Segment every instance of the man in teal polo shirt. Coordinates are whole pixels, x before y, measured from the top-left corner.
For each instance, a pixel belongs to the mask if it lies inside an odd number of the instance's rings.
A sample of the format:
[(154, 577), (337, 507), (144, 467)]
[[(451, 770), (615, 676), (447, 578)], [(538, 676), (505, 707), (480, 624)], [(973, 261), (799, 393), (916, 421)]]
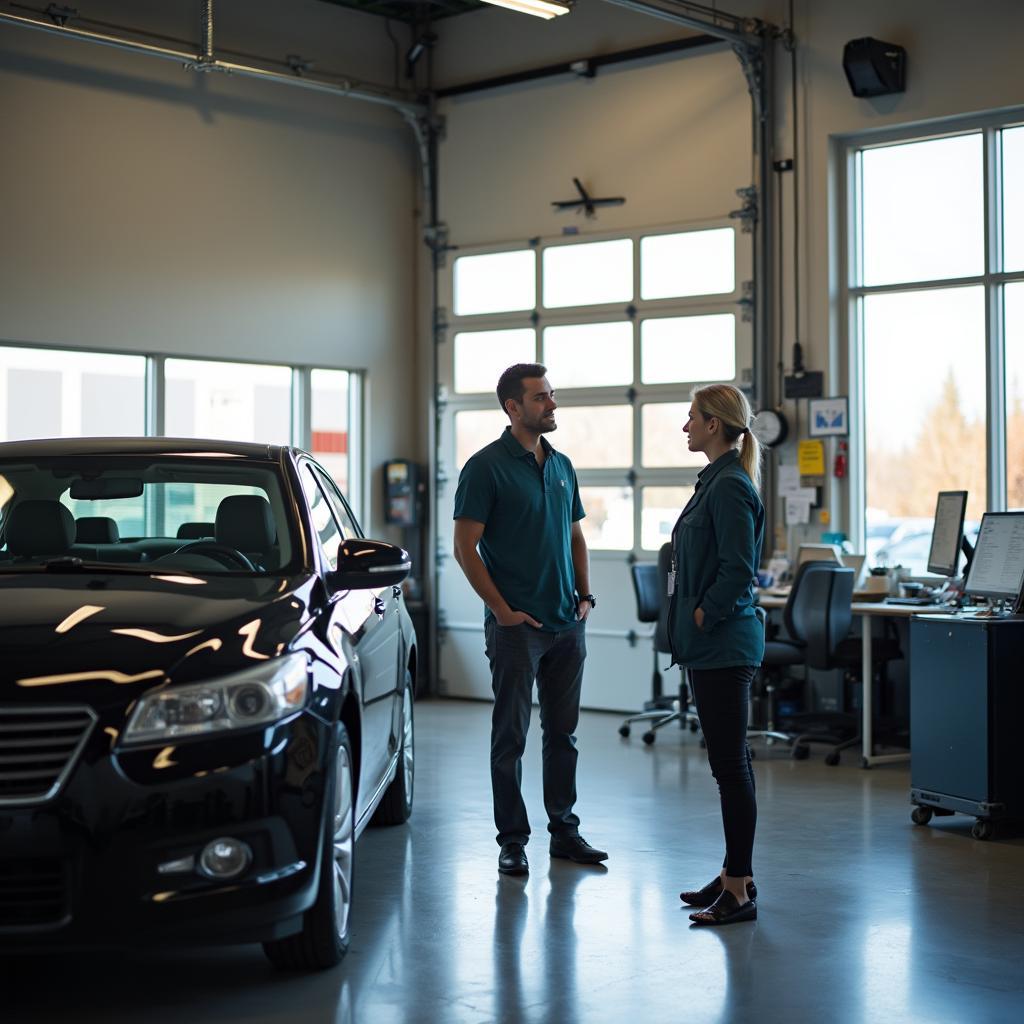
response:
[(501, 437), (473, 455), (462, 470), (455, 499), (454, 555), (485, 606), (485, 636), (495, 701), (492, 718), (490, 765), (500, 873), (523, 874), (529, 872), (525, 849), (531, 830), (521, 791), (521, 762), (530, 721), (533, 683), (537, 683), (543, 741), (543, 787), (551, 856), (595, 864), (608, 858), (606, 852), (594, 849), (579, 834), (579, 818), (574, 814), (577, 753), (574, 732), (578, 722), (585, 655), (585, 620), (597, 601), (589, 591), (589, 559), (580, 523), (584, 515), (573, 464), (541, 435), (556, 430), (554, 394), (541, 364), (518, 364), (503, 372), (497, 387), (498, 402), (511, 421)]

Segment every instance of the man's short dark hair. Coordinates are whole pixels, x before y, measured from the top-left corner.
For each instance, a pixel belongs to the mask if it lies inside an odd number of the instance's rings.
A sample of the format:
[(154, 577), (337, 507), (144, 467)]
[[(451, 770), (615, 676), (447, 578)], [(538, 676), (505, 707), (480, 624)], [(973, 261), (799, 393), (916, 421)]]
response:
[(544, 365), (537, 363), (519, 363), (508, 368), (500, 376), (496, 391), (499, 404), (503, 412), (507, 412), (505, 405), (507, 400), (512, 399), (521, 404), (525, 391), (523, 380), (527, 378), (542, 378), (547, 374), (547, 369)]

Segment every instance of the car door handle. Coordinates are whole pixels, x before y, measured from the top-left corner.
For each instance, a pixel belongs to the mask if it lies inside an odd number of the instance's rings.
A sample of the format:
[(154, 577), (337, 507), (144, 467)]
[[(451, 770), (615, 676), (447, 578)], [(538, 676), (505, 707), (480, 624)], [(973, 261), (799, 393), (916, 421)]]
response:
[(375, 597), (373, 606), (375, 614), (379, 617), (383, 618), (386, 611), (386, 606), (384, 600), (379, 597)]

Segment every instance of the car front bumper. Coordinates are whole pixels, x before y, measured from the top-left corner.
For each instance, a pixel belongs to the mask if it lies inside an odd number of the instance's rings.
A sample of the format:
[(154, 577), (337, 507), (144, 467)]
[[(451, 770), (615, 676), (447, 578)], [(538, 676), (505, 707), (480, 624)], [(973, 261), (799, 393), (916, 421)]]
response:
[[(190, 945), (261, 941), (283, 937), (300, 929), (303, 914), (314, 902), (320, 867), (330, 728), (308, 710), (274, 726), (240, 735), (226, 734), (179, 744), (122, 751), (99, 724), (60, 794), (39, 806), (0, 807), (0, 945), (5, 951), (157, 944)], [(252, 849), (252, 862), (239, 877), (226, 881), (206, 878), (193, 869), (160, 872), (161, 865), (197, 857), (207, 842), (222, 837), (241, 839)]]

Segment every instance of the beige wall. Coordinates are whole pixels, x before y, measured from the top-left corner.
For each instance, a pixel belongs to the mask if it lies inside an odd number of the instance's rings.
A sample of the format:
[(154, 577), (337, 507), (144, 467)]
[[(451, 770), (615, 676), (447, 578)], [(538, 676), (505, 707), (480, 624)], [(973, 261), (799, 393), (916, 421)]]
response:
[[(413, 411), (418, 386), (411, 371), (414, 337), (413, 210), (418, 194), (411, 133), (401, 117), (389, 109), (252, 80), (186, 72), (179, 65), (0, 25), (0, 225), (0, 339), (49, 345), (306, 363), (367, 371), (369, 463), (375, 522), (380, 512), (377, 466), (386, 458), (411, 452), (417, 434)], [(290, 52), (314, 59), (318, 68), (384, 82), (391, 78), (392, 52), (382, 21), (312, 0), (222, 0), (217, 4), (216, 45), (280, 59)], [(199, 2), (89, 0), (88, 16), (192, 39), (197, 38)]]

